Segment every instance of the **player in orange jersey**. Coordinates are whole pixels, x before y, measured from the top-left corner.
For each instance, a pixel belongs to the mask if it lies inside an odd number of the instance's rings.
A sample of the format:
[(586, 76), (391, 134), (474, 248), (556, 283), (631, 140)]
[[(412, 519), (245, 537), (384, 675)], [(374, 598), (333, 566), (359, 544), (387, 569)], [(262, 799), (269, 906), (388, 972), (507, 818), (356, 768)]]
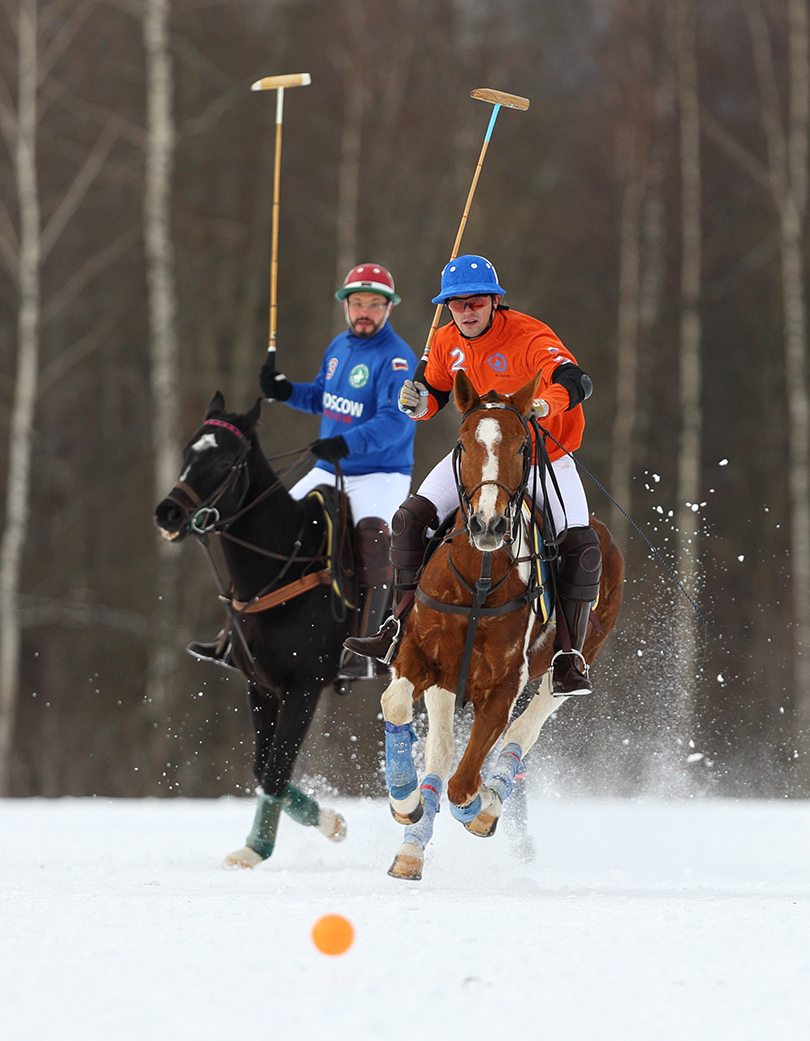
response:
[[(422, 377), (405, 381), (399, 396), (400, 408), (417, 420), (429, 419), (449, 401), (456, 372), (463, 368), (480, 396), (492, 390), (511, 395), (541, 372), (533, 413), (551, 436), (546, 443), (559, 494), (550, 487), (548, 507), (557, 533), (565, 533), (558, 549), (558, 594), (563, 620), (558, 620), (556, 653), (552, 669), (552, 692), (558, 696), (591, 693), (590, 681), (582, 653), (592, 602), (596, 599), (602, 567), (598, 538), (590, 523), (588, 504), (575, 462), (569, 454), (580, 446), (584, 425), (582, 402), (591, 395), (592, 382), (552, 330), (542, 322), (501, 305), (504, 293), (493, 265), (483, 257), (466, 254), (450, 262), (443, 271), (440, 293), (432, 302), (446, 304), (453, 320), (436, 332)], [(392, 522), (391, 562), (395, 569), (398, 609), (375, 636), (346, 642), (354, 652), (390, 661), (403, 616), (412, 597), (428, 533), (459, 505), (450, 452), (433, 469), (416, 492), (403, 503)], [(564, 625), (570, 640), (560, 637)]]

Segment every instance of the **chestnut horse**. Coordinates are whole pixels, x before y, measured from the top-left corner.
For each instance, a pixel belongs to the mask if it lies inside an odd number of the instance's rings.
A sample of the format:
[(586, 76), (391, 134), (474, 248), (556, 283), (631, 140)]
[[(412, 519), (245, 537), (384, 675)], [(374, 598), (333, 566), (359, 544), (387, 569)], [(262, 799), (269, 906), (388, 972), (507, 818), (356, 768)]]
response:
[[(529, 420), (538, 377), (509, 397), (490, 392), (480, 398), (464, 371), (458, 371), (454, 389), (456, 405), (463, 416), (456, 453), (456, 474), (462, 508), (456, 516), (456, 526), (426, 563), (392, 668), (393, 679), (381, 698), (386, 730), (386, 773), (391, 809), (396, 820), (408, 827), (388, 874), (404, 879), (421, 879), (426, 847), (454, 755), (453, 720), (460, 674), (467, 674), (459, 695), (475, 707), (470, 739), (447, 786), (451, 812), (473, 835), (492, 836), (521, 761), (536, 741), (543, 723), (565, 699), (550, 694), (549, 669), (554, 649), (555, 625), (542, 608), (543, 592), (532, 577), (539, 560), (532, 548), (528, 511), (521, 507), (531, 471), (532, 436)], [(600, 591), (582, 653), (589, 665), (617, 620), (621, 604), (624, 561), (606, 526), (592, 517), (591, 523), (598, 534), (603, 562)], [(413, 762), (413, 702), (424, 695), (429, 727), (425, 745), (426, 775), (420, 787)], [(530, 682), (534, 695), (523, 712), (506, 727), (518, 696)], [(503, 733), (501, 751), (485, 784), (480, 773), (485, 758)], [(467, 630), (476, 625), (471, 647)]]

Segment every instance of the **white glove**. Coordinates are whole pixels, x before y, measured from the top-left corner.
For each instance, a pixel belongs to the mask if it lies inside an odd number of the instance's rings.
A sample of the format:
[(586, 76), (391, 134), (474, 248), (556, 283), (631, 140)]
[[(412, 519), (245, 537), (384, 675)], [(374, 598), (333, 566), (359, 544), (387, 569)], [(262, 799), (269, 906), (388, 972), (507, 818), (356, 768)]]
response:
[(428, 409), (428, 389), (421, 383), (408, 379), (401, 388), (398, 397), (398, 405), (400, 410), (415, 419), (419, 418), (425, 415)]
[(532, 404), (532, 413), (535, 418), (540, 419), (545, 418), (548, 414), (550, 410), (549, 404), (544, 399), (535, 399)]

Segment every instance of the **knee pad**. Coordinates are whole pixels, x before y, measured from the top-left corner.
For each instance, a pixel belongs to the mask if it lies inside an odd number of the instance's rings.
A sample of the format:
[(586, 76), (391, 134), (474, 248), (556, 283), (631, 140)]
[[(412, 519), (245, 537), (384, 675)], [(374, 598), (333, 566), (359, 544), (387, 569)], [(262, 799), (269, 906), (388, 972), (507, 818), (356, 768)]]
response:
[(392, 570), (389, 562), (390, 544), (390, 536), (388, 526), (380, 517), (368, 517), (360, 520), (355, 527), (355, 549), (358, 578), (361, 587), (366, 588), (391, 584), (393, 580)]
[(416, 494), (409, 497), (396, 512), (392, 520), (390, 561), (393, 567), (399, 569), (417, 569), (421, 566), (427, 542), (426, 532), (429, 527), (434, 528), (438, 526), (438, 519), (435, 506), (432, 502), (423, 496)]
[(601, 575), (602, 561), (598, 535), (591, 526), (584, 528), (575, 528), (569, 530), (559, 548), (558, 576), (558, 592), (562, 599), (584, 602), (592, 602), (598, 595)]

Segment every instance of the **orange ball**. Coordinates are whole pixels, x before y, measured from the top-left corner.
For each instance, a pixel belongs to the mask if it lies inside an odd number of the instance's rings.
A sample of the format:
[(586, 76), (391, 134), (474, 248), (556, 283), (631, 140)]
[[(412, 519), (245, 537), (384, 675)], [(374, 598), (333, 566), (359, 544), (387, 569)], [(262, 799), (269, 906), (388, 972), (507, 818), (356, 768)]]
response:
[(315, 945), (322, 953), (329, 955), (339, 955), (344, 953), (352, 944), (354, 937), (354, 929), (350, 922), (340, 914), (330, 914), (322, 917), (314, 924), (312, 931), (312, 938)]

